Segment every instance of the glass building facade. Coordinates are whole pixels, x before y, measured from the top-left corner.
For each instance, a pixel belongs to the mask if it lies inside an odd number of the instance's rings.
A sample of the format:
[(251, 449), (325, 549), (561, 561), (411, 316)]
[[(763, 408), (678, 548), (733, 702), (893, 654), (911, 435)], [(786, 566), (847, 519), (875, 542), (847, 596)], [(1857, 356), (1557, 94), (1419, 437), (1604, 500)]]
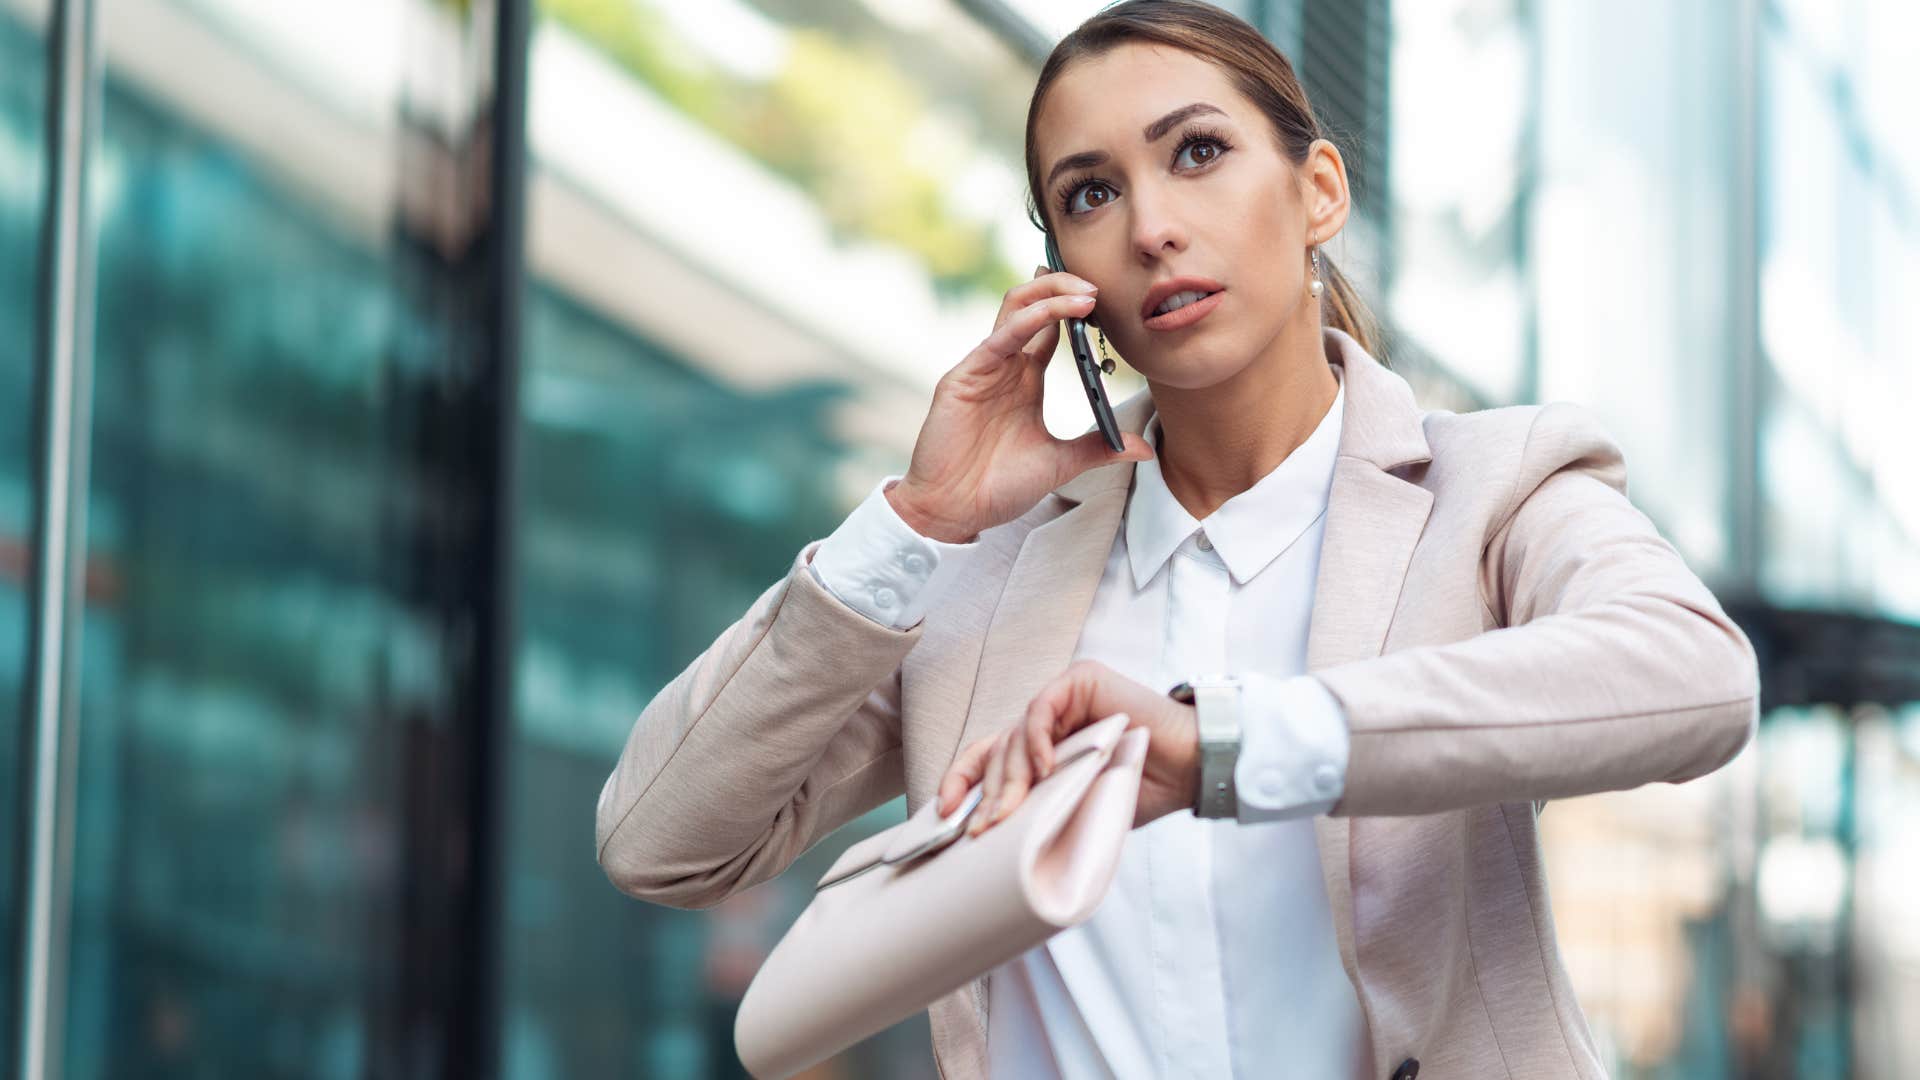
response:
[[(0, 743), (0, 906), (14, 930), (0, 945), (0, 1050), (13, 1065), (35, 1014), (61, 1076), (737, 1076), (732, 1018), (747, 981), (840, 849), (905, 815), (896, 800), (812, 849), (785, 876), (697, 913), (640, 904), (609, 886), (590, 850), (592, 803), (637, 713), (885, 473), (903, 471), (935, 380), (990, 329), (1002, 294), (1042, 259), (1023, 201), (1026, 99), (1046, 49), (1100, 4), (999, 0), (359, 0), (316, 7), (214, 0), (0, 0)], [(1762, 735), (1732, 765), (1698, 782), (1551, 803), (1541, 817), (1566, 964), (1616, 1076), (1880, 1076), (1920, 1062), (1920, 889), (1920, 483), (1900, 479), (1920, 426), (1920, 143), (1901, 106), (1920, 97), (1920, 19), (1906, 2), (1555, 0), (1243, 0), (1230, 4), (1292, 57), (1350, 166), (1357, 212), (1328, 250), (1388, 323), (1391, 360), (1430, 409), (1572, 399), (1594, 410), (1627, 451), (1631, 495), (1749, 630), (1764, 663)], [(98, 21), (97, 122), (84, 144), (92, 260), (84, 562), (63, 610), (78, 624), (76, 670), (66, 691), (55, 972), (40, 979), (23, 956), (38, 767), (31, 697), (48, 679), (34, 633), (46, 485), (50, 170), (67, 150), (54, 127), (59, 13), (89, 9)], [(933, 1076), (924, 1016), (823, 1065), (821, 1077)], [(1071, 368), (1052, 365), (1046, 421), (1060, 435), (1087, 427)], [(1120, 397), (1143, 385), (1124, 365), (1109, 386)]]

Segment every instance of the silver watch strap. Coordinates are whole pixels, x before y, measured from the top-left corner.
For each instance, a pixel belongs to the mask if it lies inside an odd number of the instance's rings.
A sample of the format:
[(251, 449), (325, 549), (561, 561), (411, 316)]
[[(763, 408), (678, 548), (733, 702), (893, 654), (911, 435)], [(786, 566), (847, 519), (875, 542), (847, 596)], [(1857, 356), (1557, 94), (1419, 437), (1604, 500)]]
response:
[(1176, 699), (1195, 704), (1199, 730), (1200, 782), (1194, 805), (1195, 816), (1205, 818), (1237, 818), (1237, 792), (1234, 775), (1241, 743), (1241, 689), (1238, 680), (1224, 676), (1212, 676), (1181, 684), (1169, 693)]

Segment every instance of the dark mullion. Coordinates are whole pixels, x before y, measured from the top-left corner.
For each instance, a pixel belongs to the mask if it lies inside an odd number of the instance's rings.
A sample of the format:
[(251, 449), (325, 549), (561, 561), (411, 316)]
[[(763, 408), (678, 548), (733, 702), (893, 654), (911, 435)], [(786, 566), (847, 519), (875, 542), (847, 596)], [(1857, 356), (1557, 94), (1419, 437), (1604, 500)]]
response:
[(476, 458), (477, 535), (471, 564), (475, 647), (468, 685), (474, 695), (465, 740), (469, 803), (464, 841), (469, 877), (456, 911), (467, 976), (453, 983), (446, 1077), (486, 1080), (499, 1074), (504, 940), (506, 749), (511, 738), (516, 634), (514, 542), (519, 481), (518, 461), (524, 279), (527, 66), (530, 0), (498, 0), (493, 76), (486, 258), (478, 284), (482, 300), (474, 310), (488, 319), (475, 358), (481, 366), (473, 383), (471, 430), (483, 434)]

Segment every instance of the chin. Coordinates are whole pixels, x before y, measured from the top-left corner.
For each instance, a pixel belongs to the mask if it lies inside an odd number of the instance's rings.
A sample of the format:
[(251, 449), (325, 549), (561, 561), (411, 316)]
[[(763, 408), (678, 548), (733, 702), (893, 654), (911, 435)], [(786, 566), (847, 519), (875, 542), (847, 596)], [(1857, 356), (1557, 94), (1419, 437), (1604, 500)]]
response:
[(1153, 383), (1169, 388), (1183, 390), (1200, 390), (1228, 381), (1241, 371), (1246, 363), (1219, 357), (1212, 349), (1187, 356), (1176, 350), (1170, 353), (1154, 357), (1153, 362), (1135, 366), (1141, 375)]

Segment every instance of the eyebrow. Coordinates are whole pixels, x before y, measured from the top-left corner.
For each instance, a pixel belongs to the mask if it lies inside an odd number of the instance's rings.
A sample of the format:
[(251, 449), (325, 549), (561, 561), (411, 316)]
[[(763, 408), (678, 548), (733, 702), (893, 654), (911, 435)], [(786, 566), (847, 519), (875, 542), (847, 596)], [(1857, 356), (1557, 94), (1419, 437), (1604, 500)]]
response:
[[(1143, 128), (1143, 140), (1150, 144), (1159, 140), (1172, 128), (1192, 116), (1210, 114), (1229, 115), (1218, 107), (1206, 102), (1195, 102), (1175, 109)], [(1047, 176), (1046, 185), (1050, 187), (1061, 173), (1075, 169), (1095, 166), (1104, 163), (1110, 158), (1105, 151), (1083, 151), (1063, 157), (1053, 167)]]

